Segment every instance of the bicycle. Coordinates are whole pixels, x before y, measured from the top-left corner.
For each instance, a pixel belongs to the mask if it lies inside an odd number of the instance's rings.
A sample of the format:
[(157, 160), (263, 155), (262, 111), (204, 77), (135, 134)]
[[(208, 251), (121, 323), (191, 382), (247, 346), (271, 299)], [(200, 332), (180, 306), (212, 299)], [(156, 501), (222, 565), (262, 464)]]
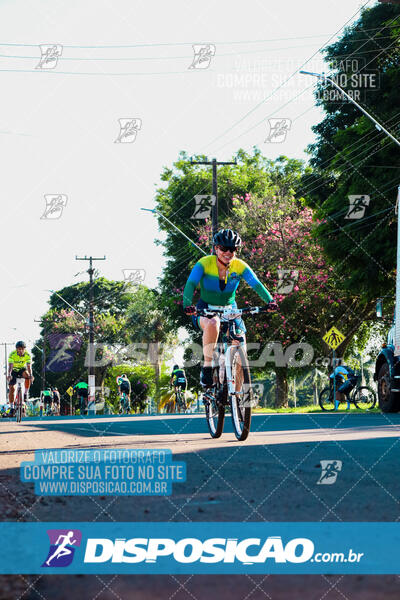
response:
[(184, 393), (181, 386), (178, 384), (175, 388), (175, 402), (179, 413), (183, 408), (183, 412), (187, 411), (187, 406), (185, 398)]
[(130, 403), (129, 398), (126, 393), (127, 392), (122, 392), (120, 398), (120, 403), (119, 414), (129, 414), (130, 412)]
[(21, 422), (23, 410), (23, 394), (22, 390), (24, 389), (25, 385), (25, 378), (16, 378), (16, 390), (15, 401), (14, 405), (16, 422)]
[(46, 402), (45, 404), (45, 408), (44, 415), (47, 416), (54, 416), (54, 410), (52, 405), (51, 402)]
[[(215, 307), (210, 305), (207, 309), (197, 309), (196, 315), (208, 317), (220, 316), (221, 320), (220, 332), (216, 348), (215, 356), (218, 361), (214, 360), (213, 371), (213, 386), (207, 389), (203, 394), (207, 423), (211, 437), (216, 438), (220, 437), (223, 431), (226, 406), (230, 406), (234, 432), (238, 441), (243, 441), (249, 436), (251, 421), (251, 412), (253, 401), (250, 370), (243, 336), (237, 334), (233, 319), (245, 314), (254, 315), (271, 311), (266, 307), (250, 307), (242, 309), (235, 308)], [(233, 340), (238, 341), (240, 344), (232, 344)]]
[[(357, 383), (353, 390), (352, 390), (347, 394), (350, 403), (354, 404), (357, 409), (362, 410), (371, 410), (375, 407), (376, 401), (376, 395), (374, 391), (371, 387), (357, 385), (360, 379), (360, 375), (356, 375), (357, 379)], [(329, 387), (324, 388), (319, 395), (319, 405), (323, 411), (335, 411), (334, 390), (333, 382), (331, 380)], [(340, 385), (340, 384), (336, 386), (336, 391)], [(338, 402), (342, 402), (344, 400), (338, 400)]]

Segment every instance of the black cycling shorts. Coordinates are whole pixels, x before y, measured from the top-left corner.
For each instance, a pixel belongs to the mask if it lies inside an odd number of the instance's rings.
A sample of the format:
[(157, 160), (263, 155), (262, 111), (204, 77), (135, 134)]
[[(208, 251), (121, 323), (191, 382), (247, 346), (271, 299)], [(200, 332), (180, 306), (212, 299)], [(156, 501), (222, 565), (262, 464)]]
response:
[(25, 375), (22, 375), (26, 372), (27, 374), (27, 369), (23, 368), (24, 369), (16, 370), (12, 370), (11, 375), (11, 379), (9, 383), (10, 386), (16, 385), (16, 380), (17, 378), (21, 378)]

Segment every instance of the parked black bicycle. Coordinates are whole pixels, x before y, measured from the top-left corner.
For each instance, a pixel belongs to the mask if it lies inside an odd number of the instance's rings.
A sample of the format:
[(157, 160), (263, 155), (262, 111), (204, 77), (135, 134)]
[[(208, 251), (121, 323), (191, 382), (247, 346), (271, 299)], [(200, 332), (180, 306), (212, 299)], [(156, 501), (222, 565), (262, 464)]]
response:
[[(359, 383), (362, 377), (357, 373), (357, 385), (347, 394), (339, 394), (339, 398), (337, 397), (339, 403), (348, 399), (349, 403), (354, 404), (357, 409), (366, 411), (374, 408), (376, 404), (376, 395), (374, 390), (368, 386), (360, 386)], [(322, 410), (327, 411), (335, 411), (334, 389), (333, 380), (331, 380), (330, 385), (322, 390), (319, 395), (319, 404)], [(336, 385), (336, 390), (339, 388)]]

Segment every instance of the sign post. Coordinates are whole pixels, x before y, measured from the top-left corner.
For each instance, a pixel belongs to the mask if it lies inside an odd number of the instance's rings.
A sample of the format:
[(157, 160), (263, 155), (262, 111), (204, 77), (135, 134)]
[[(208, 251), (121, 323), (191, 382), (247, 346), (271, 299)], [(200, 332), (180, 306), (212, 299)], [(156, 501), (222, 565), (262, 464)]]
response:
[(330, 330), (323, 336), (323, 339), (328, 346), (332, 349), (332, 355), (333, 377), (333, 394), (335, 410), (338, 410), (339, 402), (336, 398), (336, 379), (335, 375), (336, 363), (336, 358), (335, 351), (338, 346), (340, 346), (345, 339), (345, 335), (340, 332), (335, 326), (332, 326)]
[(70, 414), (72, 417), (72, 402), (73, 388), (71, 385), (66, 391), (66, 392), (70, 397)]

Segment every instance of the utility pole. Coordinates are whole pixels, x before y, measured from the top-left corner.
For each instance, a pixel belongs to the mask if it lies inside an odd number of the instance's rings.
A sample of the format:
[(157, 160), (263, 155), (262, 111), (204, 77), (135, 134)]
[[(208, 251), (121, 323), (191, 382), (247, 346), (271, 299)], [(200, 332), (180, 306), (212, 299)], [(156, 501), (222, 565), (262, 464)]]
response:
[(2, 345), (4, 346), (4, 350), (5, 376), (5, 399), (7, 403), (8, 382), (7, 381), (7, 368), (8, 364), (7, 359), (7, 346), (13, 344), (10, 342), (2, 342), (0, 345)]
[(218, 197), (217, 174), (217, 166), (222, 165), (237, 165), (237, 161), (231, 162), (216, 161), (215, 157), (212, 161), (196, 161), (190, 160), (191, 164), (208, 165), (212, 165), (212, 194), (214, 198), (214, 203), (212, 206), (212, 232), (213, 236), (217, 233), (218, 229)]
[(76, 260), (80, 260), (89, 261), (89, 268), (87, 271), (89, 275), (89, 319), (88, 323), (89, 329), (89, 350), (88, 373), (89, 396), (88, 405), (89, 407), (90, 399), (95, 402), (95, 384), (94, 361), (94, 303), (93, 280), (94, 270), (93, 265), (93, 261), (98, 260), (106, 260), (105, 256), (101, 258), (89, 257), (86, 256), (82, 257), (75, 257)]

